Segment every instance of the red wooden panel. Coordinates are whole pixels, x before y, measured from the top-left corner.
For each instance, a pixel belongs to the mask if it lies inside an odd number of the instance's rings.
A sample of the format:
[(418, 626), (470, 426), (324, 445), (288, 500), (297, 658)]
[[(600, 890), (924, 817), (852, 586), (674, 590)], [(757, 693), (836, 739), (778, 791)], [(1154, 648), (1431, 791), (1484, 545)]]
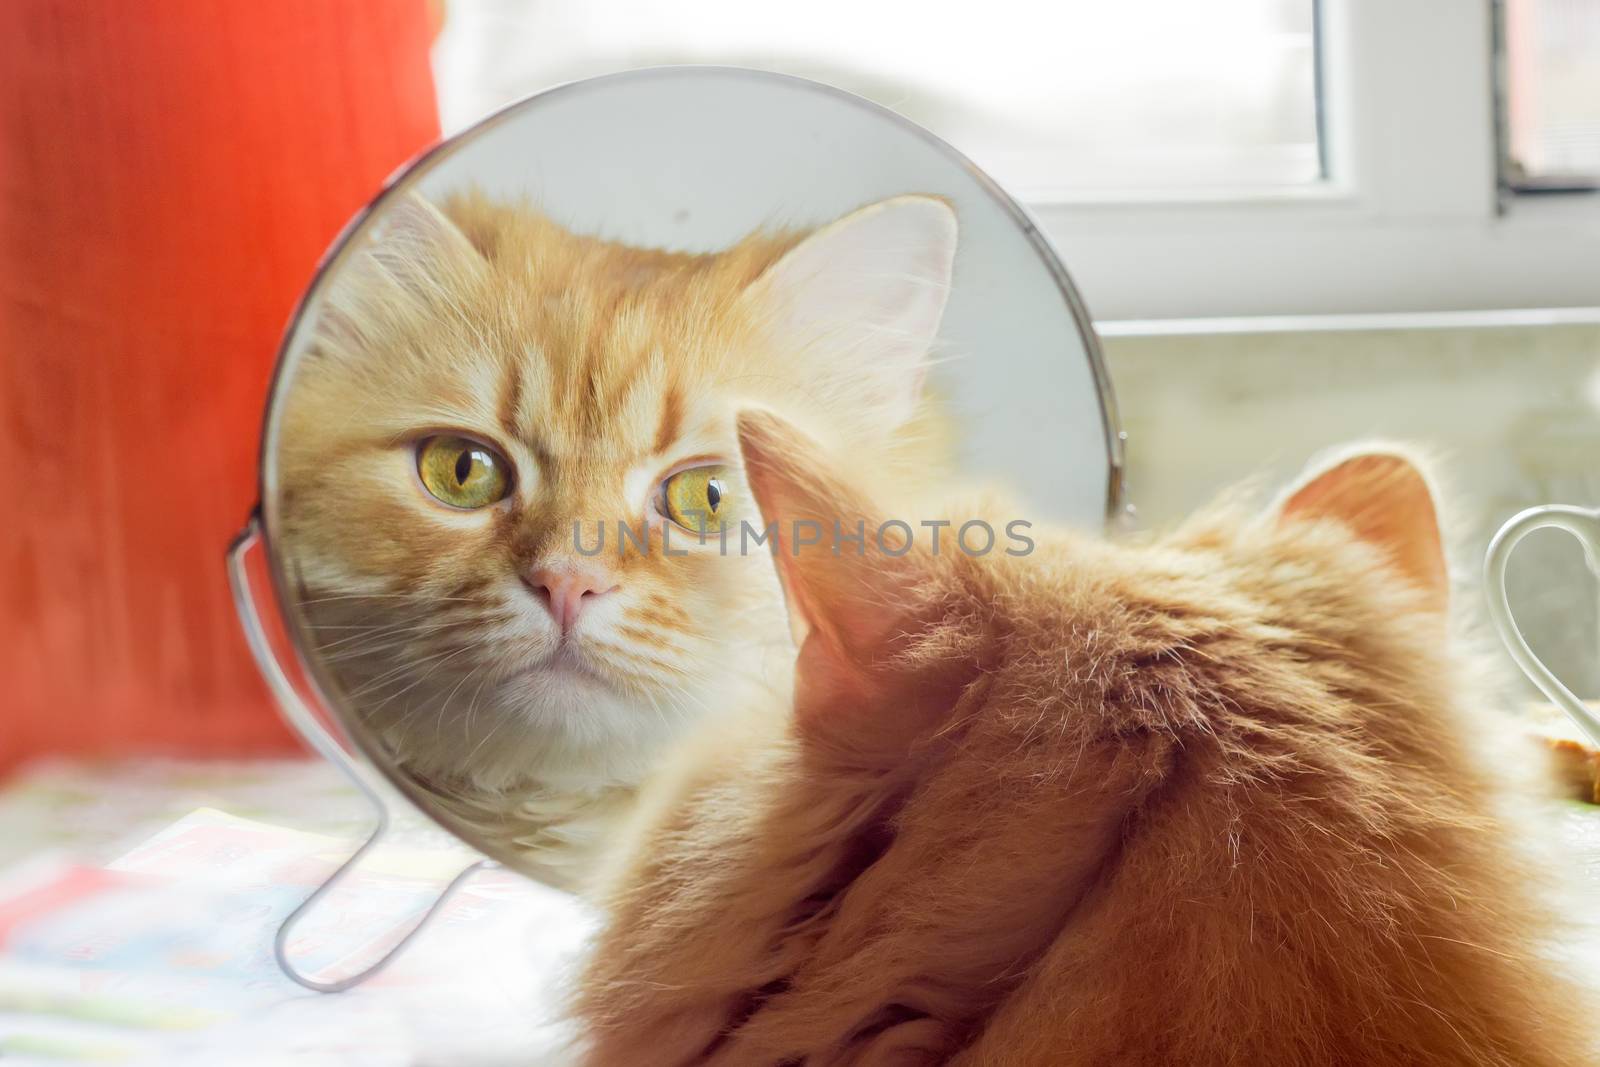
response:
[(246, 753), (289, 748), (237, 631), (222, 564), (223, 550), (253, 501), (257, 431), (275, 347), (296, 298), (329, 240), (390, 172), (439, 134), (427, 53), (432, 31), (427, 0), (277, 0), (222, 4), (212, 0), (8, 0), (0, 5), (0, 768), (42, 751)]

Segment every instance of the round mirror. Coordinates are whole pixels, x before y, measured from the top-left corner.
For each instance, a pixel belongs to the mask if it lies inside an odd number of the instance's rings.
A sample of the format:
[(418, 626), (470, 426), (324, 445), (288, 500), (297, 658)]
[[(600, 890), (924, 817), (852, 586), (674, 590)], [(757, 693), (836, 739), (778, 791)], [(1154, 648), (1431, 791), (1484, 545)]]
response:
[(318, 692), (366, 756), (427, 812), (494, 859), (561, 886), (579, 885), (642, 782), (674, 739), (719, 709), (786, 698), (794, 652), (769, 556), (742, 485), (733, 418), (744, 406), (770, 407), (852, 462), (863, 482), (903, 499), (913, 525), (918, 491), (959, 481), (1004, 485), (1025, 520), (1099, 525), (1119, 503), (1119, 447), (1113, 406), (1090, 324), (1061, 264), (1019, 207), (951, 147), (889, 111), (814, 82), (736, 69), (667, 67), (554, 88), (497, 114), (414, 163), (346, 230), (310, 289), (282, 349), (263, 442), (262, 515), (274, 581), (297, 649)]

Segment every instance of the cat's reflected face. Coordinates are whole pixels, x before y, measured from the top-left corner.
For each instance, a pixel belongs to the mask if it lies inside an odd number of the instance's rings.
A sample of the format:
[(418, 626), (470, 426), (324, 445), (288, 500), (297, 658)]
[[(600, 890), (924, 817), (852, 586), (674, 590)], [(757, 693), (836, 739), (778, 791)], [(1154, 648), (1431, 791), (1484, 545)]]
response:
[(844, 413), (817, 398), (836, 391), (773, 337), (770, 298), (751, 300), (752, 283), (796, 244), (793, 238), (753, 239), (714, 257), (660, 253), (572, 236), (538, 216), (469, 199), (452, 204), (450, 220), (418, 203), (341, 277), (319, 319), (319, 340), (302, 363), (284, 411), (282, 466), (285, 545), (301, 589), (306, 624), (348, 703), (422, 776), (498, 787), (536, 773), (545, 782), (635, 781), (661, 741), (708, 708), (789, 684), (790, 647), (778, 589), (762, 550), (740, 552), (739, 519), (748, 516), (732, 416), (740, 402), (765, 401), (848, 445), (878, 447), (898, 424), (876, 401)]
[[(325, 515), (323, 528), (345, 544), (345, 574), (325, 587), (351, 590), (326, 601), (309, 594), (310, 617), (328, 628), (328, 649), (368, 719), (400, 734), (412, 753), (458, 754), (461, 742), (480, 777), (497, 761), (478, 758), (520, 747), (505, 735), (531, 723), (545, 743), (584, 749), (601, 736), (642, 741), (712, 701), (781, 679), (763, 664), (763, 652), (782, 648), (783, 627), (769, 608), (776, 595), (760, 571), (738, 554), (723, 555), (712, 524), (733, 520), (740, 492), (725, 460), (727, 432), (712, 403), (672, 433), (622, 419), (552, 430), (557, 420), (541, 419), (536, 426), (465, 409), (453, 415), (451, 430), (375, 446), (340, 476), (330, 458), (330, 488), (348, 486), (340, 520)], [(708, 514), (703, 544), (692, 511)], [(365, 596), (366, 581), (376, 582), (377, 596)]]

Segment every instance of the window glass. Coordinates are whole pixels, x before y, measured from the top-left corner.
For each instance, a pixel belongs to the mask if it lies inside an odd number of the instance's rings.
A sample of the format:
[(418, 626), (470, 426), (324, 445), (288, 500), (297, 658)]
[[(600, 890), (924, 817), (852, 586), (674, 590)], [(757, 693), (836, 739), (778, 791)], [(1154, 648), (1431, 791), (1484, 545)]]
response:
[(1592, 190), (1600, 179), (1600, 0), (1506, 0), (1507, 111), (1510, 155), (1510, 180), (1513, 186), (1528, 190), (1575, 188)]
[(1271, 187), (1314, 182), (1322, 176), (1318, 136), (1314, 0), (1138, 0), (1134, 2), (1002, 0), (960, 4), (810, 0), (803, 5), (717, 0), (665, 5), (655, 0), (452, 0), (436, 58), (445, 123), (453, 131), (517, 97), (563, 81), (631, 67), (679, 63), (719, 63), (771, 69), (830, 82), (886, 105), (939, 133), (1020, 195), (1039, 197)]

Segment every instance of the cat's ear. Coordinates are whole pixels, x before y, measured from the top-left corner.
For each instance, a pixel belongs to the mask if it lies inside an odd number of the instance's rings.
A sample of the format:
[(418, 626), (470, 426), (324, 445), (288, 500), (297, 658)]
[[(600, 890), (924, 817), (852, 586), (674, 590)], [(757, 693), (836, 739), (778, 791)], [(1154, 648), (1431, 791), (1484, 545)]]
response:
[(342, 265), (334, 284), (334, 303), (346, 303), (362, 295), (392, 291), (391, 286), (398, 286), (403, 294), (424, 300), (451, 293), (480, 274), (487, 262), (457, 225), (423, 197), (410, 193), (383, 207), (374, 239)]
[(408, 290), (423, 295), (431, 295), (481, 271), (485, 261), (460, 228), (430, 202), (417, 194), (408, 194), (389, 207), (383, 216), (379, 236), (367, 253), (378, 267)]
[(328, 294), (317, 321), (320, 354), (362, 355), (368, 353), (383, 326), (408, 311), (426, 316), (454, 303), (454, 294), (477, 281), (488, 263), (457, 226), (428, 201), (412, 193), (384, 206), (373, 239), (341, 261), (332, 278)]
[(1445, 550), (1434, 493), (1423, 467), (1399, 450), (1373, 449), (1345, 453), (1333, 460), (1315, 467), (1281, 501), (1278, 512), (1280, 522), (1330, 520), (1341, 522), (1361, 540), (1382, 551), (1396, 568), (1426, 595), (1427, 607), (1442, 614), (1448, 608), (1449, 580)]
[(912, 417), (920, 397), (929, 349), (935, 339), (949, 294), (958, 230), (955, 212), (945, 200), (931, 196), (906, 194), (865, 206), (811, 233), (753, 281), (742, 297), (776, 337), (796, 346), (804, 358), (815, 360), (818, 381), (839, 383), (840, 391), (872, 406), (887, 426), (898, 426)]
[(738, 433), (747, 481), (760, 509), (800, 652), (796, 667), (795, 713), (814, 737), (827, 737), (835, 750), (864, 754), (894, 750), (914, 726), (907, 715), (863, 715), (891, 700), (904, 710), (907, 676), (892, 666), (897, 647), (915, 627), (913, 616), (916, 590), (925, 583), (928, 558), (908, 543), (880, 531), (882, 519), (814, 441), (781, 419), (764, 412), (745, 411), (738, 417)]
[(882, 552), (872, 505), (846, 480), (838, 475), (831, 459), (818, 443), (777, 415), (749, 409), (738, 416), (737, 425), (746, 478), (763, 518), (797, 639), (815, 635), (843, 658), (866, 654), (897, 621), (907, 582), (912, 581), (912, 564), (893, 542)]

